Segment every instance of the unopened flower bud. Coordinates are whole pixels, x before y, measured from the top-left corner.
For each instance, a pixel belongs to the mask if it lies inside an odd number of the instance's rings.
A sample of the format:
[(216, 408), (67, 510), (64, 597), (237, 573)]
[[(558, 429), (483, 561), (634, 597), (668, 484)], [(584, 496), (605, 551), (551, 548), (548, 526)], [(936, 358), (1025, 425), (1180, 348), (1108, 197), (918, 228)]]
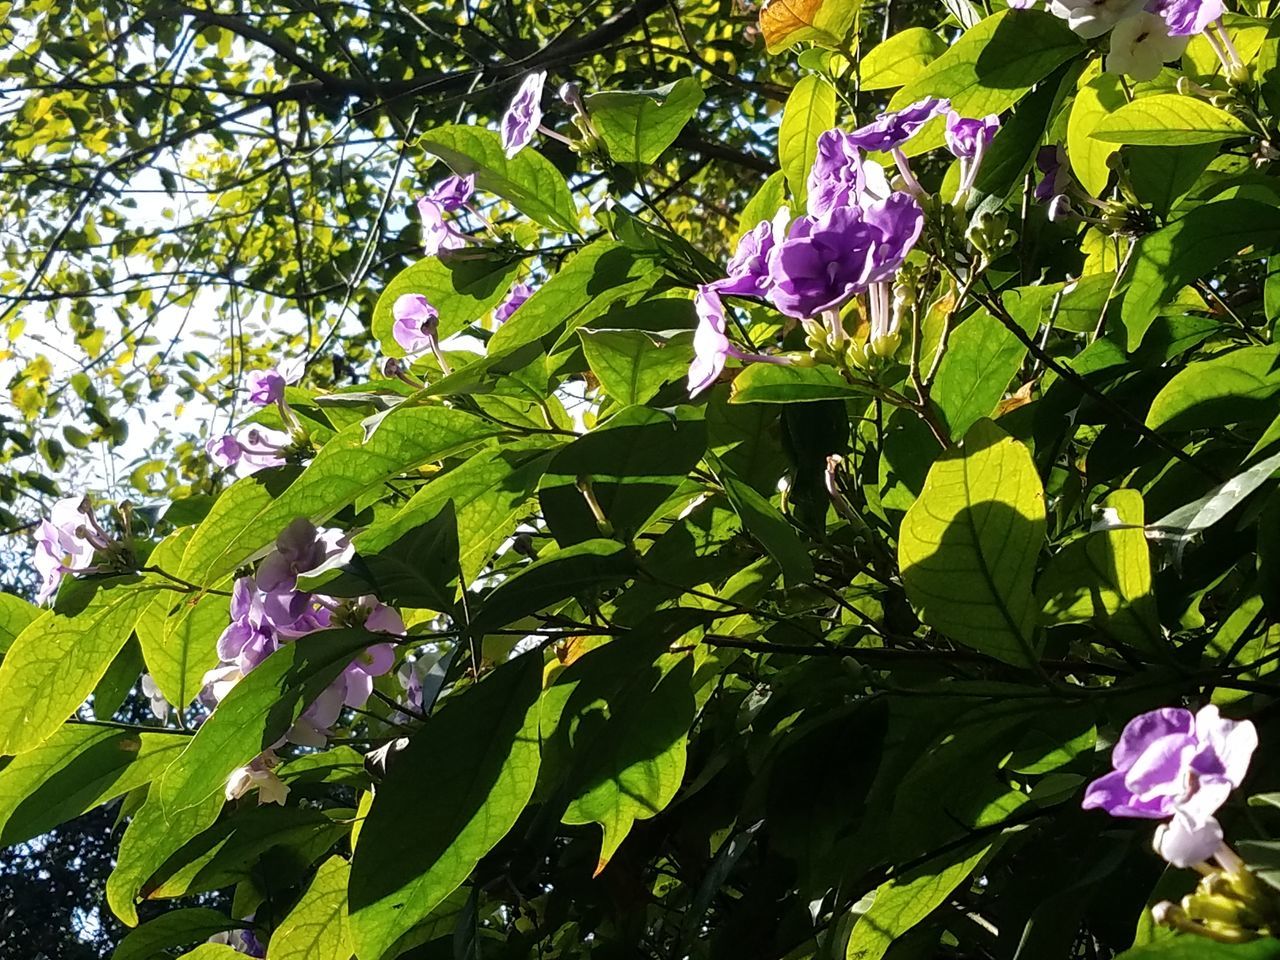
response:
[(398, 358), (392, 357), (384, 357), (381, 366), (381, 374), (387, 378), (398, 378), (404, 373), (404, 369), (403, 365)]
[[(1017, 239), (1016, 235), (1008, 229), (1007, 216), (1002, 212), (986, 210), (975, 216), (966, 232), (966, 238), (988, 262), (995, 259), (1013, 247)], [(1055, 205), (1066, 198), (1060, 194), (1050, 206), (1049, 216), (1051, 220), (1055, 219)]]

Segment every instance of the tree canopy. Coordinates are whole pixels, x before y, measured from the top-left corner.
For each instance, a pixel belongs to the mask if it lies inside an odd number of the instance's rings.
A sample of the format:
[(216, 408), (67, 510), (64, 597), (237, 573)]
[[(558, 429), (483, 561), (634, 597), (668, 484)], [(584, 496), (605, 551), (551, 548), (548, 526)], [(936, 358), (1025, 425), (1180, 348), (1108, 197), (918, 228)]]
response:
[[(9, 383), (0, 482), (10, 564), (0, 622), (0, 878), (30, 873), (70, 925), (100, 913), (118, 960), (255, 956), (333, 960), (439, 957), (1082, 958), (1249, 960), (1280, 957), (1280, 770), (1270, 764), (1280, 654), (1280, 385), (1276, 71), (1280, 42), (1270, 3), (1185, 0), (862, 5), (856, 0), (639, 0), (635, 3), (95, 4), (36, 0), (5, 10), (0, 165), (7, 267), (0, 284)], [(39, 939), (29, 894), (1, 897), (0, 944), (92, 956), (97, 934)], [(76, 908), (74, 849), (89, 872)]]

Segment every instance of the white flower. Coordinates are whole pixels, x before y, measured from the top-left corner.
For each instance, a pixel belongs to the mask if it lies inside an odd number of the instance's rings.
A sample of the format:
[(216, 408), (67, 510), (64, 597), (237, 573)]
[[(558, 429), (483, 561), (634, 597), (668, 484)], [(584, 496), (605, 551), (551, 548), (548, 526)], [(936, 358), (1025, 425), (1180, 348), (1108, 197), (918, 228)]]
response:
[(1123, 19), (1142, 10), (1145, 0), (1050, 0), (1049, 9), (1055, 15), (1067, 21), (1069, 27), (1081, 37), (1087, 39), (1102, 35)]
[(280, 761), (273, 751), (268, 749), (248, 765), (235, 769), (228, 778), (225, 793), (227, 801), (234, 801), (254, 789), (258, 790), (258, 804), (275, 803), (283, 806), (288, 795), (289, 788), (274, 771)]
[(1190, 37), (1174, 37), (1169, 35), (1167, 22), (1161, 17), (1150, 12), (1141, 12), (1118, 23), (1110, 36), (1110, 51), (1105, 60), (1106, 72), (1126, 75), (1137, 82), (1153, 80), (1161, 71), (1163, 64), (1181, 57)]
[(144, 673), (141, 677), (141, 693), (150, 700), (150, 707), (154, 716), (162, 722), (166, 721), (169, 713), (169, 705), (152, 677), (149, 673)]

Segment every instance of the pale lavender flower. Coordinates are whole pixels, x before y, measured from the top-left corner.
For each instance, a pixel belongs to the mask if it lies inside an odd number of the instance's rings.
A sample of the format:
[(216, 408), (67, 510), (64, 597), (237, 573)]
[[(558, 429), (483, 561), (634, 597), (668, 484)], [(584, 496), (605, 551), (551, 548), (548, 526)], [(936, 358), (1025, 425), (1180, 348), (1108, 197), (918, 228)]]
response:
[(250, 402), (259, 406), (264, 406), (280, 402), (283, 398), (286, 385), (285, 378), (275, 369), (268, 370), (257, 370), (249, 372), (246, 379), (249, 393)]
[(40, 576), (40, 586), (37, 593), (37, 602), (42, 604), (54, 597), (65, 574), (86, 571), (91, 568), (95, 551), (110, 546), (89, 510), (86, 499), (82, 497), (67, 497), (54, 502), (49, 519), (42, 519), (36, 528), (34, 564)]
[(438, 205), (443, 211), (452, 212), (465, 206), (469, 201), (474, 193), (475, 181), (474, 173), (464, 177), (452, 175), (443, 180), (430, 190), (425, 199)]
[(423, 294), (405, 294), (398, 297), (391, 308), (394, 320), (392, 334), (397, 343), (409, 354), (415, 354), (434, 347), (437, 343), (438, 319), (438, 312)]
[(288, 433), (254, 425), (249, 425), (239, 430), (234, 438), (239, 448), (239, 457), (232, 464), (238, 477), (248, 476), (263, 469), (284, 465), (286, 461), (283, 451), (291, 445), (291, 438)]
[(428, 256), (437, 256), (443, 251), (457, 249), (467, 245), (469, 241), (468, 237), (451, 226), (445, 219), (445, 208), (438, 202), (428, 197), (423, 197), (417, 201), (417, 208), (421, 221), (422, 236), (424, 253)]
[(1214, 816), (1233, 789), (1241, 785), (1258, 742), (1256, 730), (1252, 722), (1222, 719), (1216, 706), (1208, 704), (1195, 714), (1180, 708), (1163, 708), (1142, 714), (1129, 721), (1112, 751), (1113, 771), (1090, 783), (1081, 805), (1087, 809), (1101, 809), (1113, 816), (1157, 819), (1174, 818), (1157, 837), (1157, 846), (1163, 856), (1180, 866), (1206, 859), (1221, 841), (1221, 830)]
[(538, 71), (525, 77), (502, 119), (500, 131), (502, 145), (507, 159), (513, 158), (530, 143), (542, 120), (541, 98), (547, 75), (545, 71)]
[(371, 646), (345, 668), (341, 679), (345, 682), (344, 702), (347, 707), (362, 707), (372, 694), (374, 679), (389, 672), (394, 667), (396, 656), (394, 643), (383, 643)]
[(695, 355), (688, 372), (688, 390), (691, 398), (713, 385), (723, 371), (727, 357), (736, 355), (736, 349), (725, 334), (726, 321), (719, 295), (713, 287), (705, 285), (699, 287), (694, 302), (699, 321), (694, 337), (693, 344)]
[(495, 309), (493, 315), (494, 321), (498, 324), (504, 324), (533, 294), (533, 288), (521, 281), (513, 286), (504, 300)]
[(300, 575), (315, 575), (336, 568), (350, 561), (354, 554), (349, 535), (343, 531), (332, 528), (318, 528), (307, 518), (297, 518), (277, 537), (274, 551), (262, 561), (255, 577), (258, 589), (268, 593), (280, 590), (292, 590)]
[(216, 466), (223, 469), (231, 468), (239, 462), (244, 452), (240, 443), (233, 434), (225, 434), (209, 439), (205, 445), (205, 450), (211, 462)]

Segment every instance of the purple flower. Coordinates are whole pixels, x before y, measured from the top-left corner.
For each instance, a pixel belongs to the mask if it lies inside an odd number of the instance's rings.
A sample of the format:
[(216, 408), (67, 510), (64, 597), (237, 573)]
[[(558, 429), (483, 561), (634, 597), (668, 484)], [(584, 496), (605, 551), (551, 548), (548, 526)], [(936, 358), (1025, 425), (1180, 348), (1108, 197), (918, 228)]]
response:
[(820, 216), (839, 206), (855, 205), (863, 206), (889, 196), (890, 188), (882, 166), (873, 162), (864, 160), (852, 134), (838, 129), (832, 129), (820, 134), (817, 143), (817, 154), (807, 180), (807, 208), (810, 216)]
[(384, 633), (403, 637), (406, 629), (402, 616), (393, 608), (382, 603), (371, 597), (362, 598), (361, 605), (368, 610), (364, 623), (365, 629), (371, 632)]
[(451, 175), (436, 185), (427, 195), (425, 199), (438, 205), (443, 211), (452, 212), (466, 205), (474, 192), (475, 179), (474, 174), (470, 174), (465, 177)]
[(1057, 196), (1063, 194), (1070, 182), (1066, 153), (1060, 145), (1047, 145), (1040, 148), (1036, 158), (1036, 165), (1043, 175), (1033, 194), (1036, 200), (1043, 203), (1049, 203)]
[(437, 343), (438, 313), (424, 294), (404, 294), (397, 298), (393, 305), (392, 312), (394, 320), (392, 333), (395, 340), (408, 354), (414, 354), (433, 347)]
[(817, 316), (824, 311), (840, 307), (869, 284), (892, 277), (919, 236), (924, 218), (916, 200), (900, 192), (863, 210), (853, 207), (839, 207), (820, 218), (802, 217), (793, 224), (786, 240), (778, 246), (769, 262), (773, 283), (768, 297), (783, 314), (803, 319)]
[(768, 264), (770, 254), (778, 243), (785, 238), (787, 225), (790, 219), (790, 211), (784, 207), (779, 209), (771, 221), (762, 221), (740, 238), (734, 254), (727, 265), (727, 277), (711, 285), (717, 293), (750, 296), (764, 296), (772, 282)]
[(283, 376), (275, 369), (265, 370), (256, 370), (248, 373), (247, 380), (250, 402), (260, 407), (279, 402), (283, 399), (286, 382)]
[(514, 285), (502, 303), (494, 311), (493, 316), (495, 323), (504, 324), (533, 294), (533, 288), (522, 282)]
[(347, 534), (340, 530), (328, 528), (318, 528), (306, 518), (297, 518), (277, 538), (274, 551), (263, 560), (258, 569), (256, 580), (258, 588), (268, 593), (284, 589), (291, 591), (300, 575), (315, 575), (337, 567), (349, 561), (355, 555)]
[(216, 466), (223, 469), (232, 467), (239, 462), (244, 452), (241, 445), (233, 434), (225, 434), (208, 440), (205, 445), (206, 452), (211, 462)]
[(343, 675), (346, 687), (344, 698), (345, 706), (362, 707), (372, 694), (374, 678), (387, 673), (394, 667), (396, 656), (394, 643), (382, 643), (370, 647), (345, 668)]
[(948, 112), (945, 135), (948, 148), (953, 155), (962, 160), (972, 160), (981, 156), (994, 137), (1000, 126), (999, 118), (993, 114), (981, 119), (962, 118), (955, 110)]
[(239, 447), (239, 458), (233, 463), (237, 476), (247, 476), (263, 469), (282, 465), (287, 461), (281, 452), (290, 445), (291, 439), (288, 433), (261, 427), (250, 425), (241, 430), (232, 438)]
[(468, 238), (445, 221), (445, 208), (438, 202), (428, 197), (423, 197), (416, 202), (422, 225), (422, 235), (424, 252), (428, 256), (437, 256), (444, 250), (458, 249), (468, 244)]
[(691, 398), (713, 385), (723, 371), (727, 357), (736, 355), (736, 350), (725, 335), (726, 321), (718, 292), (712, 286), (704, 285), (699, 287), (694, 302), (699, 321), (694, 337), (694, 358), (690, 365), (688, 376), (688, 390)]
[(531, 141), (542, 120), (541, 99), (547, 75), (545, 71), (538, 71), (525, 77), (502, 119), (500, 131), (502, 145), (507, 159), (513, 158)]
[(41, 578), (36, 602), (43, 604), (55, 595), (66, 573), (83, 572), (91, 567), (96, 549), (106, 548), (107, 544), (88, 508), (86, 499), (81, 496), (59, 499), (52, 507), (49, 519), (42, 519), (36, 528), (34, 564)]
[(397, 679), (405, 692), (405, 703), (410, 709), (421, 712), (424, 705), (424, 689), (421, 675), (415, 664), (406, 661), (397, 672)]
[(877, 119), (847, 135), (850, 143), (864, 150), (882, 152), (897, 149), (912, 137), (925, 123), (950, 109), (950, 103), (947, 99), (925, 98), (899, 110), (880, 114)]
[(1145, 6), (1147, 11), (1158, 15), (1165, 20), (1170, 36), (1189, 36), (1201, 33), (1214, 21), (1220, 18), (1224, 12), (1223, 0), (1152, 0)]
[(296, 744), (320, 748), (326, 747), (329, 731), (341, 716), (346, 696), (346, 678), (344, 673), (321, 693), (317, 699), (306, 709), (286, 734), (286, 739)]
[(1127, 724), (1111, 753), (1114, 771), (1090, 783), (1081, 805), (1087, 809), (1102, 809), (1113, 816), (1156, 819), (1175, 818), (1156, 839), (1163, 856), (1180, 866), (1190, 855), (1201, 853), (1213, 837), (1222, 838), (1214, 814), (1243, 780), (1259, 740), (1252, 722), (1222, 719), (1216, 706), (1207, 704), (1196, 715), (1182, 708), (1163, 708), (1136, 716)]

